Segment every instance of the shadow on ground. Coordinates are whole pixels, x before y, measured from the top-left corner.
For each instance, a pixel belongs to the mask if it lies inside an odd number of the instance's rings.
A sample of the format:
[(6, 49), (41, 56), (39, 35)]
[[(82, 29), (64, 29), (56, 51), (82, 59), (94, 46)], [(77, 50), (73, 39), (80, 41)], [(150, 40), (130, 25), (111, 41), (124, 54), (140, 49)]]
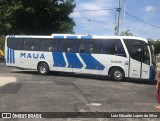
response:
[[(41, 75), (44, 76), (54, 76), (69, 77), (74, 77), (88, 79), (93, 79), (103, 81), (114, 81), (108, 76), (93, 75), (85, 74), (79, 74), (64, 72), (51, 72), (47, 75)], [(134, 79), (126, 78), (125, 80), (121, 81), (118, 82), (127, 82), (134, 83), (143, 84), (154, 85), (156, 82), (156, 80), (150, 80)], [(27, 74), (40, 75), (38, 72), (39, 71), (32, 71), (28, 70), (30, 71), (23, 70), (25, 71), (21, 70), (23, 71), (12, 71), (11, 73)]]

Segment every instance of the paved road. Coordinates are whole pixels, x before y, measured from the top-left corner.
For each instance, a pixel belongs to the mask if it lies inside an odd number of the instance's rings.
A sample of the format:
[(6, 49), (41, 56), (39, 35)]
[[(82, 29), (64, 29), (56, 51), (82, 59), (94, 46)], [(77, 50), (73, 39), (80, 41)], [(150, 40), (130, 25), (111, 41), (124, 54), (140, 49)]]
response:
[[(154, 108), (155, 103), (156, 105), (155, 95), (156, 93), (155, 84), (147, 81), (133, 80), (128, 80), (119, 82), (110, 80), (104, 77), (75, 74), (63, 73), (56, 75), (51, 74), (46, 76), (39, 75), (37, 71), (25, 70), (21, 70), (13, 68), (5, 67), (4, 63), (0, 63), (0, 77), (9, 77), (16, 78), (16, 82), (6, 84), (0, 87), (0, 112), (95, 112), (93, 111), (100, 112), (160, 112), (160, 111)], [(83, 120), (87, 121), (98, 120), (96, 121), (104, 120), (108, 121), (115, 120), (125, 120), (123, 119), (100, 119), (102, 118), (93, 119), (89, 118), (85, 119), (72, 119), (53, 119), (58, 121), (65, 120), (75, 120), (79, 121)], [(153, 121), (158, 119), (140, 119), (145, 121), (147, 120), (151, 120)], [(135, 119), (126, 119), (129, 120), (137, 120)], [(13, 119), (17, 121), (21, 119)], [(50, 120), (48, 119), (41, 119), (44, 120)], [(2, 81), (0, 79), (0, 84)]]

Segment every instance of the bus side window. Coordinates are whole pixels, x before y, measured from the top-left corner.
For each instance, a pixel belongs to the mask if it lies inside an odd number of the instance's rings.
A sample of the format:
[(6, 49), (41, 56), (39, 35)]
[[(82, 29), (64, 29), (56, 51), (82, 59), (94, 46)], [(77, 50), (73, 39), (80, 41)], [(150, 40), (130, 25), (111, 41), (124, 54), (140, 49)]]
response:
[(25, 40), (24, 41), (24, 50), (30, 50), (31, 49), (28, 42)]
[(43, 51), (50, 51), (51, 49), (52, 48), (48, 48), (52, 46), (52, 40), (50, 39), (40, 39), (40, 50)]
[(112, 53), (113, 55), (114, 51), (113, 52), (114, 49), (111, 44), (109, 39), (104, 39), (106, 40), (98, 40), (100, 50), (99, 53), (104, 54), (111, 54)]
[(56, 40), (51, 39), (47, 38), (44, 38), (40, 40), (40, 50), (43, 51), (48, 51), (53, 52), (57, 51), (58, 45), (58, 41)]
[(36, 46), (31, 46), (31, 50), (33, 51), (36, 50)]
[(92, 40), (86, 40), (85, 47), (85, 52), (90, 53), (95, 53), (97, 48), (96, 43)]
[(102, 47), (104, 48), (101, 48), (101, 53), (106, 53), (107, 55), (108, 51), (106, 47)]
[(109, 50), (110, 50), (109, 53), (109, 54), (114, 55), (115, 55), (116, 51), (115, 52), (115, 47), (116, 46), (112, 45)]
[(67, 52), (72, 52), (72, 48), (67, 48)]
[(108, 41), (108, 49), (109, 53), (107, 54), (116, 55), (116, 44), (117, 40), (113, 40), (115, 39), (111, 40), (113, 39), (109, 40)]
[(101, 43), (101, 48), (100, 46), (101, 50), (100, 48), (100, 53), (104, 54), (108, 54), (109, 53), (108, 50), (108, 44), (104, 43)]
[(97, 40), (98, 46), (97, 53), (106, 54), (114, 55), (121, 56), (126, 56), (123, 46), (120, 40), (118, 39), (103, 39), (105, 40), (100, 39), (102, 40)]
[(35, 51), (39, 50), (39, 41), (38, 40), (30, 39), (26, 38), (28, 39), (24, 39), (24, 50), (30, 50)]
[(78, 40), (78, 53), (85, 53), (85, 40)]
[(85, 46), (84, 44), (80, 44), (79, 47), (79, 53), (84, 53), (85, 51), (84, 45)]
[(50, 47), (49, 46), (48, 51), (53, 52), (51, 51), (55, 51), (54, 47)]
[(62, 41), (63, 43), (62, 51), (64, 52), (68, 52), (68, 53), (72, 52), (76, 52), (76, 40), (72, 40), (66, 39)]
[(16, 46), (17, 44), (16, 49), (17, 50), (22, 50), (23, 46), (23, 40), (22, 39), (18, 39), (16, 42)]
[(22, 50), (23, 44), (23, 39), (19, 38), (8, 38), (7, 42), (7, 46), (12, 49), (17, 50)]
[(126, 54), (123, 46), (120, 40), (119, 39), (116, 43), (115, 48), (115, 53), (116, 51), (115, 55), (122, 56), (126, 57)]

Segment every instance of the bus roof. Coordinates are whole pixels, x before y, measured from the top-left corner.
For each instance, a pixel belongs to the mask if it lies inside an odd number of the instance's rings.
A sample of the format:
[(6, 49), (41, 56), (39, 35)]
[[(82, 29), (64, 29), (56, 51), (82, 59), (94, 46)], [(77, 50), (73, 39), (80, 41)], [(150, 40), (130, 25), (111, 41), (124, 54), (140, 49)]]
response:
[(71, 34), (52, 34), (51, 36), (47, 36), (43, 35), (44, 36), (40, 35), (7, 35), (6, 38), (53, 38), (64, 39), (68, 38), (69, 39), (135, 39), (142, 40), (146, 42), (147, 42), (149, 41), (144, 38), (132, 36), (104, 36), (90, 35), (85, 35)]

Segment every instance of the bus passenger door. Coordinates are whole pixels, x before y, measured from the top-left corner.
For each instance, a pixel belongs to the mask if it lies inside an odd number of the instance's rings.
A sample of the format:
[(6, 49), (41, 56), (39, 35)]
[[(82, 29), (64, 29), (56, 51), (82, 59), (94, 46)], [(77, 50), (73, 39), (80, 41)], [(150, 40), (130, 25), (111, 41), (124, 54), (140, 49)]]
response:
[(150, 62), (150, 58), (148, 48), (148, 46), (143, 44), (144, 45), (131, 45), (130, 50), (130, 58), (129, 73), (129, 77), (133, 78), (137, 78), (148, 79), (149, 77)]
[(142, 65), (142, 61), (143, 53), (142, 55), (143, 46), (139, 45), (131, 45), (130, 48), (130, 54), (129, 63), (130, 61), (129, 68), (129, 77), (134, 78), (140, 78), (141, 77)]
[(142, 65), (142, 69), (141, 78), (145, 79), (149, 79), (150, 73), (150, 58), (149, 49), (148, 45), (144, 45), (143, 48), (143, 54)]

